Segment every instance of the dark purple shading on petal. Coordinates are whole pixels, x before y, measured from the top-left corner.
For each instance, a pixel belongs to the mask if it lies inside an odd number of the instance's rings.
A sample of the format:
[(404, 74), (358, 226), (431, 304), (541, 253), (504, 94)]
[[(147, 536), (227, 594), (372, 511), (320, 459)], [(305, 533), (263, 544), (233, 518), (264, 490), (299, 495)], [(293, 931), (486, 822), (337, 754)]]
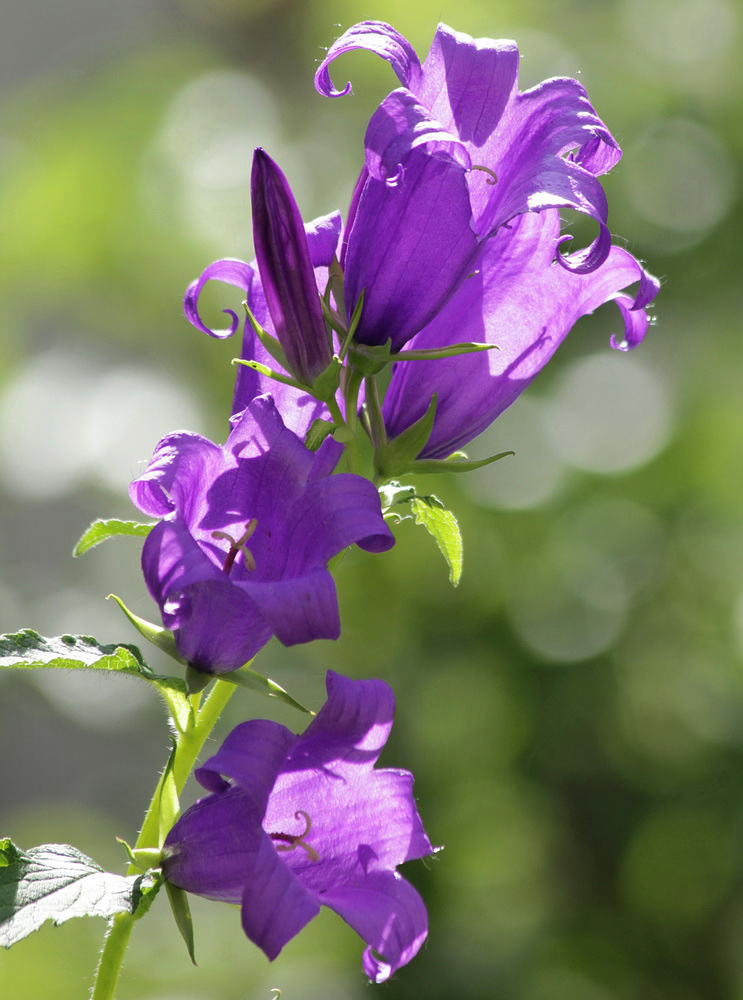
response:
[(260, 822), (265, 813), (269, 795), (290, 751), (299, 739), (285, 727), (272, 721), (259, 719), (245, 722), (235, 727), (226, 738), (217, 752), (193, 773), (204, 789), (213, 792), (226, 791), (230, 786), (223, 776), (240, 786), (250, 802)]
[(393, 350), (398, 350), (437, 313), (465, 278), (478, 247), (477, 240), (470, 226), (471, 210), (466, 178), (462, 167), (449, 159), (431, 155), (423, 148), (412, 150), (401, 166), (401, 176), (395, 187), (369, 177), (361, 196), (347, 249), (345, 281), (346, 304), (349, 317), (363, 289), (367, 291), (356, 337), (361, 344), (383, 344), (391, 338)]
[(409, 42), (389, 24), (374, 19), (356, 24), (341, 35), (330, 47), (325, 58), (315, 74), (315, 85), (318, 92), (324, 96), (336, 97), (346, 95), (352, 91), (350, 81), (342, 91), (335, 88), (329, 75), (329, 66), (338, 56), (356, 49), (364, 49), (380, 56), (390, 64), (403, 86), (414, 90), (420, 82), (421, 69), (418, 57)]
[[(645, 272), (630, 254), (616, 246), (600, 268), (584, 276), (559, 267), (553, 260), (559, 233), (559, 217), (557, 211), (523, 215), (484, 246), (477, 273), (467, 280), (447, 306), (411, 343), (412, 348), (435, 348), (451, 342), (453, 328), (460, 339), (497, 344), (499, 350), (435, 361), (396, 364), (383, 408), (389, 434), (394, 437), (425, 412), (434, 391), (440, 397), (432, 434), (420, 457), (443, 458), (469, 442), (508, 407), (547, 363), (577, 320), (611, 299), (616, 300), (625, 321), (625, 333), (621, 345), (614, 338), (612, 346), (631, 347), (640, 342), (649, 322), (644, 307), (659, 289), (657, 280)], [(637, 299), (621, 294), (627, 286), (640, 281)]]
[(254, 243), (263, 290), (277, 337), (286, 355), (291, 374), (306, 384), (311, 384), (330, 364), (332, 355), (312, 266), (302, 218), (287, 180), (277, 164), (259, 147), (254, 154), (251, 182), (251, 196)]

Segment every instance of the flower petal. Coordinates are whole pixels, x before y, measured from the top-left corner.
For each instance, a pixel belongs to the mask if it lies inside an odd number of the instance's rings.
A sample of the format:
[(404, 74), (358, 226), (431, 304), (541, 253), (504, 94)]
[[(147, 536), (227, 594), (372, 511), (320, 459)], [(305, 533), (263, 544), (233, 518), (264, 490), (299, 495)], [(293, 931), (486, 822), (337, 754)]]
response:
[(223, 461), (221, 449), (206, 438), (191, 432), (179, 431), (160, 439), (145, 472), (129, 485), (130, 500), (143, 512), (156, 517), (163, 517), (176, 510), (186, 514), (193, 509), (202, 482), (216, 474), (216, 470)]
[(403, 160), (412, 149), (425, 145), (428, 155), (440, 155), (457, 162), (465, 169), (470, 169), (471, 161), (466, 148), (455, 135), (448, 132), (408, 90), (398, 89), (386, 97), (371, 119), (365, 135), (366, 167), (373, 178), (387, 182), (389, 187), (397, 182)]
[(476, 148), (485, 146), (498, 125), (517, 85), (519, 55), (516, 43), (510, 40), (474, 39), (439, 23), (428, 57), (423, 66), (422, 81), (418, 93), (422, 102), (445, 129), (459, 136), (462, 141)]
[[(307, 568), (327, 563), (332, 557), (354, 543), (367, 552), (381, 552), (389, 550), (395, 543), (394, 537), (382, 516), (378, 492), (373, 484), (359, 476), (343, 473), (316, 480), (307, 486), (292, 512), (293, 528), (288, 546), (297, 567)], [(332, 511), (332, 518), (327, 516)]]
[[(616, 246), (600, 268), (588, 274), (572, 273), (552, 263), (559, 234), (558, 212), (523, 215), (484, 246), (477, 273), (469, 278), (441, 313), (410, 343), (413, 348), (436, 348), (450, 343), (455, 329), (457, 339), (494, 343), (500, 350), (433, 361), (396, 364), (383, 408), (389, 434), (396, 436), (425, 412), (434, 391), (439, 397), (433, 432), (420, 457), (443, 458), (460, 448), (488, 426), (520, 394), (552, 356), (577, 320), (611, 299), (617, 299), (626, 322), (624, 339), (629, 347), (637, 345), (648, 323), (643, 307), (657, 291), (658, 281), (647, 274), (630, 254)], [(621, 290), (639, 280), (641, 286), (631, 309)]]
[(408, 41), (390, 25), (382, 21), (370, 20), (358, 23), (349, 29), (333, 43), (315, 75), (315, 85), (318, 92), (324, 96), (334, 97), (343, 96), (351, 92), (351, 83), (347, 83), (343, 90), (336, 90), (329, 75), (329, 66), (338, 56), (356, 49), (364, 49), (380, 56), (391, 65), (403, 86), (414, 89), (420, 81), (421, 68), (418, 56)]
[(318, 639), (337, 639), (340, 634), (340, 620), (335, 585), (331, 575), (325, 568), (319, 568), (294, 578), (262, 581), (254, 583), (243, 578), (237, 585), (252, 601), (277, 637), (283, 644), (289, 646)]
[(273, 721), (256, 719), (242, 723), (230, 732), (217, 752), (193, 773), (204, 788), (212, 792), (225, 792), (231, 786), (220, 776), (225, 775), (239, 786), (252, 805), (258, 824), (262, 823), (269, 796), (288, 754), (298, 738), (285, 727)]
[(251, 800), (242, 790), (234, 788), (221, 795), (210, 795), (198, 801), (185, 812), (168, 833), (163, 849), (163, 871), (167, 879), (180, 888), (208, 898), (238, 905), (242, 898), (245, 879), (245, 870), (251, 855), (257, 852), (262, 834)]
[(249, 858), (244, 873), (244, 889), (242, 899), (242, 925), (245, 933), (250, 940), (263, 950), (270, 960), (275, 959), (286, 943), (298, 933), (320, 911), (320, 905), (314, 895), (299, 881), (279, 858), (271, 840), (265, 833), (261, 833), (257, 850)]
[(439, 156), (430, 155), (423, 146), (410, 152), (402, 164), (401, 180), (394, 188), (370, 176), (360, 199), (348, 245), (345, 276), (346, 304), (349, 317), (364, 289), (367, 293), (356, 337), (360, 343), (383, 344), (391, 338), (393, 350), (399, 349), (437, 313), (466, 277), (478, 245), (471, 227), (471, 208), (465, 172), (460, 165)]
[(428, 931), (428, 916), (422, 899), (414, 887), (395, 872), (373, 872), (362, 879), (357, 886), (345, 886), (328, 890), (322, 897), (322, 903), (337, 912), (368, 944), (363, 961), (365, 973), (373, 982), (380, 983), (386, 981), (397, 969), (406, 964), (416, 955), (426, 938)]
[(198, 310), (198, 301), (202, 290), (209, 280), (217, 280), (234, 286), (240, 289), (250, 301), (251, 291), (258, 280), (256, 269), (252, 265), (236, 259), (222, 259), (208, 266), (197, 280), (190, 284), (184, 297), (184, 310), (189, 321), (201, 331), (218, 339), (224, 339), (233, 335), (239, 325), (240, 321), (236, 313), (228, 308), (222, 311), (231, 317), (230, 327), (225, 330), (214, 330), (203, 323)]

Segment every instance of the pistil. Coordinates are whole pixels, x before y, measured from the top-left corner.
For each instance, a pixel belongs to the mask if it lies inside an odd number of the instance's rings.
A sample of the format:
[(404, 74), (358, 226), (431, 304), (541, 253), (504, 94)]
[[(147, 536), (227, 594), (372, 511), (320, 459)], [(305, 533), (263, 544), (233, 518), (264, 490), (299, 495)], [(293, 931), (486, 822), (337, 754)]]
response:
[(272, 840), (281, 842), (276, 844), (276, 850), (284, 852), (294, 850), (297, 846), (304, 849), (310, 861), (315, 862), (319, 861), (320, 857), (316, 850), (307, 843), (305, 839), (309, 834), (311, 830), (311, 820), (309, 814), (303, 810), (299, 810), (294, 813), (296, 819), (304, 818), (306, 826), (303, 832), (297, 835), (293, 835), (279, 832), (277, 833), (270, 833), (269, 836)]
[(253, 571), (256, 567), (254, 558), (246, 544), (253, 534), (257, 526), (257, 519), (250, 519), (242, 536), (237, 541), (227, 532), (219, 530), (212, 532), (212, 537), (216, 539), (223, 539), (230, 542), (230, 548), (226, 556), (223, 568), (224, 572), (229, 575), (238, 554), (242, 550), (244, 563), (248, 570)]

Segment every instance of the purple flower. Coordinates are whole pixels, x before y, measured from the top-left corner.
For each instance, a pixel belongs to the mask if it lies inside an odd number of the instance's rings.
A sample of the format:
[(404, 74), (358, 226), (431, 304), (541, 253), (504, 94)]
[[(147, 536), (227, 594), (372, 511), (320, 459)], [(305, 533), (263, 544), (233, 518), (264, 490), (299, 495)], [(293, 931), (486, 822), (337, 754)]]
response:
[(336, 911), (367, 943), (362, 965), (369, 978), (380, 983), (415, 956), (427, 936), (427, 913), (419, 893), (395, 871), (399, 864), (434, 852), (419, 818), (412, 792), (413, 778), (408, 771), (373, 768), (391, 730), (395, 699), (389, 686), (378, 680), (354, 681), (328, 671), (326, 704), (300, 737), (275, 722), (255, 719), (235, 727), (216, 754), (194, 773), (209, 794), (187, 810), (169, 833), (162, 853), (165, 878), (189, 892), (241, 906), (244, 932), (272, 960), (324, 905)]
[[(349, 92), (334, 89), (328, 70), (335, 57), (358, 47), (378, 53), (391, 64), (403, 86), (386, 97), (372, 118), (366, 134), (366, 162), (353, 196), (342, 248), (347, 309), (351, 310), (363, 288), (366, 292), (357, 340), (379, 345), (391, 338), (393, 350), (443, 348), (464, 340), (494, 344), (500, 349), (439, 360), (397, 363), (382, 410), (389, 436), (395, 437), (425, 413), (435, 392), (439, 396), (433, 432), (419, 457), (443, 459), (482, 431), (517, 397), (549, 359), (578, 319), (606, 301), (616, 300), (624, 322), (624, 332), (611, 345), (626, 351), (641, 342), (649, 322), (645, 309), (660, 285), (629, 253), (610, 244), (606, 200), (598, 178), (618, 161), (622, 152), (591, 105), (582, 86), (573, 79), (551, 79), (521, 94), (518, 88), (518, 51), (514, 42), (471, 38), (440, 24), (423, 66), (409, 43), (389, 25), (371, 20), (351, 28), (332, 45), (315, 78), (318, 91), (332, 97)], [(600, 232), (589, 248), (565, 257), (558, 209), (575, 209), (597, 220)], [(640, 281), (636, 295), (623, 294), (623, 288)]]
[(146, 538), (141, 559), (146, 583), (161, 612), (166, 627), (173, 630), (179, 654), (197, 669), (214, 675), (242, 667), (274, 634), (286, 645), (339, 636), (340, 627), (335, 585), (326, 567), (330, 558), (354, 542), (371, 553), (385, 551), (395, 542), (382, 517), (378, 493), (370, 482), (352, 474), (330, 475), (338, 459), (338, 445), (329, 440), (315, 453), (308, 451), (283, 422), (270, 396), (258, 397), (233, 419), (233, 428), (223, 448), (189, 431), (170, 434), (161, 440), (146, 471), (130, 487), (131, 500), (145, 513), (162, 519)]

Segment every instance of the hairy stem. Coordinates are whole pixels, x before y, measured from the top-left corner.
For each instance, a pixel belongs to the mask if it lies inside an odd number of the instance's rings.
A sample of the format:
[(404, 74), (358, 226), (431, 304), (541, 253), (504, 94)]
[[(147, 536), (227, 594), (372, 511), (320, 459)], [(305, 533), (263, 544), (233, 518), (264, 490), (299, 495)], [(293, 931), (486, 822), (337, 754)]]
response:
[[(190, 722), (177, 737), (170, 771), (177, 793), (181, 793), (199, 754), (219, 717), (236, 688), (231, 684), (217, 679), (204, 704), (198, 709), (198, 695), (192, 698), (193, 714)], [(119, 913), (109, 923), (101, 954), (90, 1000), (113, 1000), (135, 919), (132, 913)], [(167, 832), (161, 829), (160, 810), (163, 799), (163, 787), (168, 770), (161, 775), (147, 811), (134, 850), (145, 848), (160, 848)], [(139, 874), (139, 868), (130, 864), (128, 874)]]

